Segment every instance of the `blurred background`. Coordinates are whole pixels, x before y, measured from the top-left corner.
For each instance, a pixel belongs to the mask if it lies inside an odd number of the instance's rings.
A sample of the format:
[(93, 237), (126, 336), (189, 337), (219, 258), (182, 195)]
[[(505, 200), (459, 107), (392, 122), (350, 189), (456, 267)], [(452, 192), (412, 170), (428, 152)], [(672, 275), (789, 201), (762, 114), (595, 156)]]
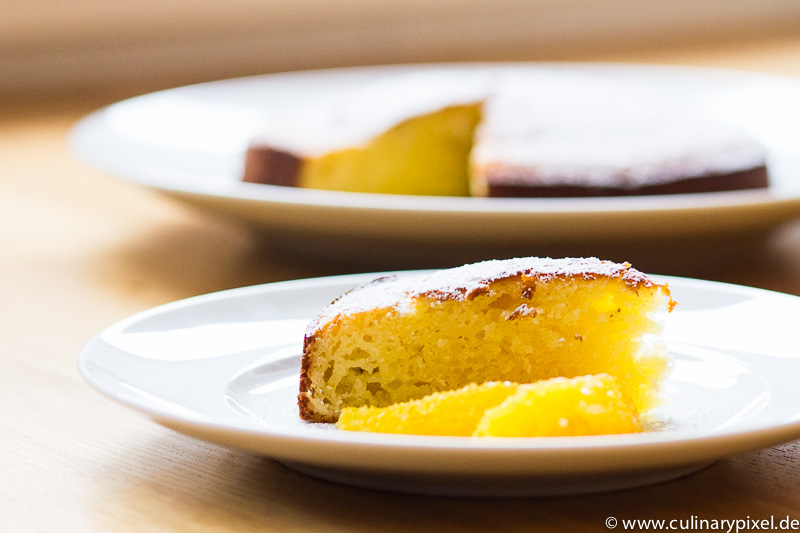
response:
[[(113, 91), (122, 96), (197, 82), (246, 75), (313, 68), (408, 62), (503, 60), (659, 60), (659, 50), (669, 50), (662, 62), (682, 62), (676, 49), (692, 47), (696, 63), (698, 45), (716, 47), (715, 63), (720, 63), (719, 47), (730, 47), (732, 56), (758, 52), (758, 41), (787, 38), (800, 33), (800, 3), (796, 0), (501, 0), (409, 0), (402, 2), (363, 0), (140, 0), (114, 3), (97, 0), (0, 0), (0, 96), (47, 97), (59, 94)], [(743, 40), (748, 42), (747, 53), (736, 48)], [(761, 70), (770, 70), (760, 57)]]

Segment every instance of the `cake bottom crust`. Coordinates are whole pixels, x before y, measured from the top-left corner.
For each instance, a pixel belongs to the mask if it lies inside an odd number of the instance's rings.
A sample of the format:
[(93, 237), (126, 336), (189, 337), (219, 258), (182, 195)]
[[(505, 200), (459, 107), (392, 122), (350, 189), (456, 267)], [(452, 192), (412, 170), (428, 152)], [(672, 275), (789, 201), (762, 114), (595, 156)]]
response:
[(597, 197), (642, 196), (703, 193), (766, 188), (769, 182), (766, 165), (755, 168), (724, 174), (715, 174), (688, 178), (637, 187), (617, 187), (558, 185), (543, 185), (532, 183), (526, 183), (524, 179), (507, 180), (493, 178), (491, 174), (487, 177), (486, 191), (488, 197), (503, 197), (507, 198), (524, 197), (554, 198), (561, 197)]

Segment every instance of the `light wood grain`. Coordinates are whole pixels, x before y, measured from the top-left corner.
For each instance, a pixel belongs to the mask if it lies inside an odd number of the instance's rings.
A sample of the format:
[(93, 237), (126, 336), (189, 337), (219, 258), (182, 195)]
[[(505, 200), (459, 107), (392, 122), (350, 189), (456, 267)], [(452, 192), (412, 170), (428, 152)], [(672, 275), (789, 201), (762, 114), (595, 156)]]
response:
[[(605, 531), (604, 518), (723, 519), (800, 517), (800, 444), (796, 442), (725, 459), (694, 475), (663, 484), (616, 493), (545, 499), (470, 500), (397, 495), (340, 486), (299, 475), (271, 460), (201, 442), (171, 432), (97, 394), (82, 381), (76, 370), (76, 354), (88, 339), (103, 328), (131, 314), (168, 301), (232, 287), (295, 278), (342, 273), (359, 269), (280, 256), (248, 228), (209, 216), (144, 189), (88, 170), (70, 156), (66, 143), (67, 130), (82, 115), (125, 94), (125, 89), (90, 101), (23, 102), (3, 109), (0, 125), (0, 406), (0, 532), (74, 532), (327, 531)], [(599, 58), (730, 67), (800, 76), (800, 37), (630, 53)], [(744, 249), (737, 261), (705, 269), (703, 277), (800, 294), (800, 225), (791, 224), (765, 239), (758, 248)]]

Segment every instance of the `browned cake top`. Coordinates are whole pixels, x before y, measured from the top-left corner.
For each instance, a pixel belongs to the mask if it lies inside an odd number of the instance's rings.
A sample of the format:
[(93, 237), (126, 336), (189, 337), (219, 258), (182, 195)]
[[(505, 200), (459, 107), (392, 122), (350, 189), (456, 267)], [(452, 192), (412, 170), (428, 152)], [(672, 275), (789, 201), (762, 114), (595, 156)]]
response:
[(455, 268), (417, 275), (382, 277), (358, 287), (343, 295), (326, 308), (309, 326), (306, 334), (312, 334), (324, 325), (342, 315), (349, 315), (379, 309), (394, 309), (401, 311), (408, 308), (413, 300), (420, 297), (437, 300), (468, 300), (487, 291), (492, 282), (521, 275), (539, 282), (546, 282), (555, 278), (581, 278), (589, 280), (602, 277), (619, 279), (632, 288), (657, 286), (653, 280), (627, 263), (618, 263), (592, 258), (549, 258), (528, 257), (500, 260), (492, 260), (470, 264)]

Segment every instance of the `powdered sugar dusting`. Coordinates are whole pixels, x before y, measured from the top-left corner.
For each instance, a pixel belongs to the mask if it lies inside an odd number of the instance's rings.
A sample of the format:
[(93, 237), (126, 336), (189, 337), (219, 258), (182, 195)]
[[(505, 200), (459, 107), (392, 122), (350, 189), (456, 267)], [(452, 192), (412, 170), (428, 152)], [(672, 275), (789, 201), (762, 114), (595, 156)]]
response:
[(553, 186), (563, 185), (626, 188), (635, 188), (703, 176), (733, 173), (765, 165), (766, 149), (748, 134), (676, 96), (660, 89), (596, 75), (591, 72), (559, 73), (555, 77), (551, 72), (516, 72), (498, 79), (497, 93), (486, 101), (484, 117), (476, 135), (479, 140), (471, 153), (472, 168), (488, 171), (494, 184)]
[(462, 301), (486, 291), (492, 282), (522, 275), (543, 283), (555, 278), (574, 278), (593, 279), (601, 277), (618, 278), (633, 288), (641, 286), (649, 287), (655, 284), (649, 277), (625, 263), (618, 263), (592, 258), (549, 258), (528, 257), (500, 260), (493, 260), (475, 263), (431, 273), (408, 276), (395, 276), (380, 278), (359, 287), (343, 295), (326, 308), (321, 313), (309, 326), (306, 334), (310, 334), (339, 316), (353, 314), (378, 309), (386, 309), (387, 313), (404, 311), (411, 308), (414, 299), (420, 297), (444, 300), (449, 299)]

